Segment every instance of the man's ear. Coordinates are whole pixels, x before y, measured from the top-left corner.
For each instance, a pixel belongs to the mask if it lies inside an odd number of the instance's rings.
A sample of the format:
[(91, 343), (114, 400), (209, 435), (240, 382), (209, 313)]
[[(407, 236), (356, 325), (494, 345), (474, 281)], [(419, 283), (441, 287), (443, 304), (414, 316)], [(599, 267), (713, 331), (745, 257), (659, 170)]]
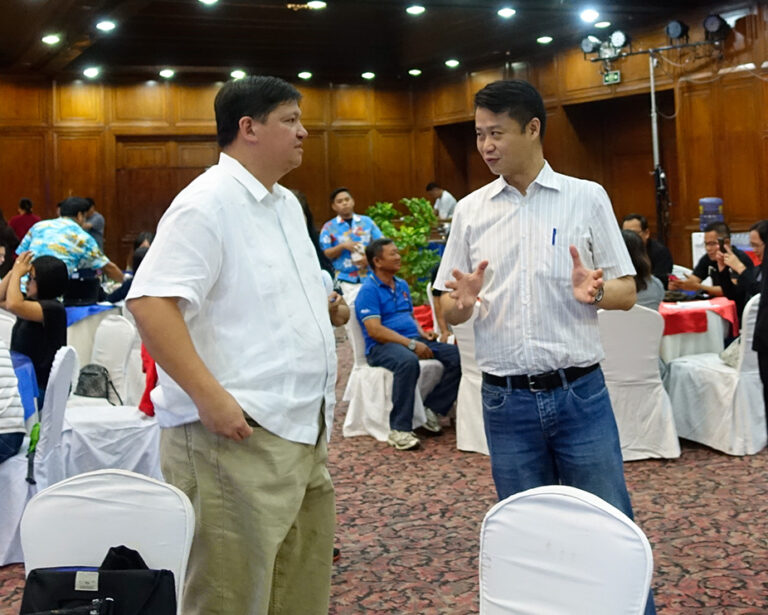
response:
[(540, 119), (534, 116), (528, 123), (525, 130), (530, 136), (535, 137), (540, 135), (541, 125)]
[(258, 141), (259, 137), (259, 129), (262, 124), (250, 116), (242, 116), (238, 123), (238, 132), (246, 141)]

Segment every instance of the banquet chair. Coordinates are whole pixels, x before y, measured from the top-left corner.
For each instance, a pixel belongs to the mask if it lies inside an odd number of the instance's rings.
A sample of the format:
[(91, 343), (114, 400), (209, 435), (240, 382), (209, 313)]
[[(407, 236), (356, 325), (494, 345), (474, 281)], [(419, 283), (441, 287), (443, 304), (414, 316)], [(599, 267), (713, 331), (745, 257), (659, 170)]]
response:
[(673, 412), (679, 436), (705, 445), (731, 455), (747, 455), (756, 453), (766, 446), (765, 410), (756, 352), (751, 349), (760, 295), (755, 295), (747, 304), (743, 312), (740, 349), (736, 368), (726, 365), (717, 353), (709, 353), (685, 356), (674, 359), (668, 364), (668, 370), (664, 381), (672, 402)]
[[(439, 335), (443, 334), (440, 328), (435, 308), (435, 297), (433, 293), (431, 281), (427, 283), (426, 291), (432, 316), (433, 330)], [(455, 340), (453, 333), (447, 337), (446, 343), (453, 344)]]
[(30, 500), (21, 522), (21, 536), (26, 574), (37, 568), (64, 566), (100, 566), (110, 547), (124, 545), (139, 552), (150, 569), (166, 569), (173, 572), (176, 586), (177, 613), (183, 613), (181, 597), (195, 523), (194, 511), (188, 497), (174, 486), (125, 470), (100, 470), (69, 478), (40, 492)]
[[(19, 453), (0, 464), (0, 566), (23, 561), (19, 538), (19, 524), (25, 507), (31, 496), (38, 491), (63, 479), (65, 475), (61, 439), (66, 401), (69, 391), (75, 356), (74, 348), (64, 346), (57, 352), (51, 370), (41, 413), (40, 433), (34, 454), (33, 472), (29, 471), (27, 452), (30, 440), (26, 437)], [(28, 482), (28, 476), (34, 483)]]
[[(360, 324), (354, 313), (345, 326), (353, 351), (354, 361), (343, 398), (349, 404), (343, 426), (343, 435), (347, 437), (369, 435), (382, 442), (386, 441), (390, 430), (389, 418), (392, 407), (392, 391), (393, 377), (392, 372), (382, 367), (372, 367), (368, 365), (365, 354), (365, 344)], [(413, 422), (414, 430), (427, 422), (422, 399), (437, 385), (442, 375), (443, 365), (435, 359), (419, 360), (421, 371), (417, 385), (414, 405)]]
[(474, 322), (480, 309), (477, 303), (470, 320), (452, 327), (460, 356), (462, 373), (458, 391), (456, 406), (456, 430), (457, 448), (461, 450), (482, 453), (488, 455), (489, 451), (485, 434), (482, 403), (482, 375), (475, 358)]
[(622, 454), (625, 461), (653, 458), (675, 458), (680, 456), (680, 447), (669, 397), (663, 386), (659, 370), (659, 353), (664, 326), (663, 317), (657, 312), (635, 304), (629, 311), (611, 310), (598, 310), (598, 321), (605, 357), (601, 364), (619, 432)]
[(4, 341), (6, 345), (10, 347), (12, 330), (16, 321), (15, 317), (4, 311), (0, 313), (0, 340)]
[(572, 487), (556, 485), (539, 487), (515, 494), (494, 505), (483, 519), (480, 541), (480, 615), (639, 615), (643, 613), (649, 593), (653, 564), (649, 542), (640, 528), (619, 510), (592, 494)]

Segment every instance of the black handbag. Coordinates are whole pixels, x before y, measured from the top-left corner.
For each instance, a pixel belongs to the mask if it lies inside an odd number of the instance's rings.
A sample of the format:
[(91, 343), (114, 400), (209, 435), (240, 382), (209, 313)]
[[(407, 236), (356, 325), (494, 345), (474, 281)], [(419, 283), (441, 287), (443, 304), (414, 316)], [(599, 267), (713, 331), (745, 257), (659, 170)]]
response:
[(109, 398), (110, 388), (122, 406), (122, 400), (117, 391), (106, 367), (94, 363), (88, 364), (81, 368), (78, 377), (77, 385), (73, 394), (81, 396), (106, 399), (110, 404), (115, 405)]
[(27, 579), (21, 604), (20, 615), (74, 614), (85, 613), (96, 615), (176, 615), (176, 599), (174, 575), (170, 570), (150, 570), (136, 551), (123, 546), (111, 548), (100, 568), (43, 568), (32, 570)]

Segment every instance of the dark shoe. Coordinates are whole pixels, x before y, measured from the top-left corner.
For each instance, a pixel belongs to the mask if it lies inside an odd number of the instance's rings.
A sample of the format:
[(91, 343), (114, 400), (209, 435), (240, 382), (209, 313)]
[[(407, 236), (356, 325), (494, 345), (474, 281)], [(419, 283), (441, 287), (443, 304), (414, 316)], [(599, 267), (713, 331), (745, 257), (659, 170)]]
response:
[(340, 559), (341, 555), (340, 549), (334, 546), (333, 551), (333, 562), (337, 562)]

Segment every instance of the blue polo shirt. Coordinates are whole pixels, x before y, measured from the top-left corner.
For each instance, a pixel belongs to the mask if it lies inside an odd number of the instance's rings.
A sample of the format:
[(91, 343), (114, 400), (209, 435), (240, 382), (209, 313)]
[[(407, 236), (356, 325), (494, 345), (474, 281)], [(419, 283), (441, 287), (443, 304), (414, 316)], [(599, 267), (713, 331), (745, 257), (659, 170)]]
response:
[[(366, 246), (374, 240), (383, 237), (382, 232), (369, 216), (354, 214), (351, 220), (347, 221), (338, 216), (325, 223), (320, 233), (319, 240), (323, 250), (333, 247), (350, 239)], [(350, 251), (345, 249), (333, 261), (333, 265), (338, 274), (339, 280), (351, 283), (357, 283), (361, 281), (360, 272), (352, 260)]]
[(364, 324), (365, 319), (375, 317), (380, 318), (382, 325), (404, 336), (412, 339), (419, 337), (418, 327), (413, 316), (413, 307), (407, 282), (395, 276), (395, 290), (383, 282), (372, 272), (363, 282), (355, 301), (356, 314), (361, 326), (365, 340), (365, 349), (366, 355), (370, 353), (371, 348), (378, 343), (369, 336)]

